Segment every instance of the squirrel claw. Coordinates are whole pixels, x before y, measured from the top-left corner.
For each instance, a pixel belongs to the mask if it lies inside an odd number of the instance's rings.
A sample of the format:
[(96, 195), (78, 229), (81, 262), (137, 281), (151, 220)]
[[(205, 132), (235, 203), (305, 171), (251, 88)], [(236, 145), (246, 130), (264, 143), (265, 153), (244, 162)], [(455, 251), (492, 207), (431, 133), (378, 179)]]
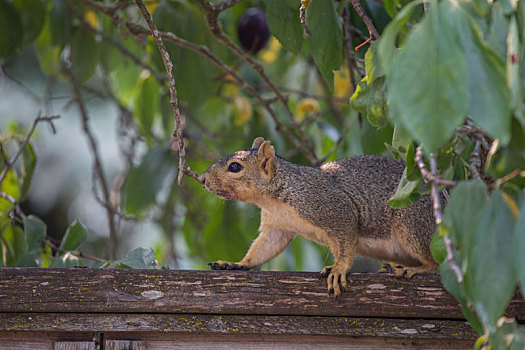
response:
[(345, 290), (347, 286), (347, 280), (346, 276), (347, 268), (342, 268), (333, 264), (332, 266), (328, 266), (323, 269), (320, 274), (320, 278), (327, 277), (328, 291), (328, 295), (334, 295), (336, 300)]
[(319, 279), (322, 279), (328, 277), (328, 275), (329, 275), (331, 271), (331, 267), (324, 267), (322, 271), (321, 271), (319, 275)]
[(214, 262), (209, 262), (211, 263), (206, 264), (211, 267), (212, 270), (220, 270), (225, 268), (223, 267), (222, 267), (218, 264), (220, 263)]
[(212, 270), (243, 270), (245, 271), (250, 269), (245, 266), (241, 265), (237, 263), (233, 263), (219, 260), (220, 261), (215, 262), (211, 262), (207, 264), (207, 265), (211, 267)]

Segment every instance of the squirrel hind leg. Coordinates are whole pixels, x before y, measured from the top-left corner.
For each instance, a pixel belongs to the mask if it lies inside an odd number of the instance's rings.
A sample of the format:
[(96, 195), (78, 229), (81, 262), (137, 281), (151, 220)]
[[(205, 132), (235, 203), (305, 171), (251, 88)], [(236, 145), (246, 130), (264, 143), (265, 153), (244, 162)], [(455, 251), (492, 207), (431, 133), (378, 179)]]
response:
[(413, 267), (414, 266), (407, 267), (400, 265), (391, 263), (387, 263), (383, 264), (383, 268), (378, 271), (381, 273), (385, 273), (392, 274), (405, 277), (411, 279), (415, 274), (426, 273), (437, 273), (439, 269), (439, 265), (434, 262), (428, 262), (422, 265)]
[(378, 272), (381, 273), (391, 274), (398, 275), (402, 276), (406, 271), (406, 269), (401, 265), (394, 264), (394, 263), (387, 262), (383, 264), (381, 268)]

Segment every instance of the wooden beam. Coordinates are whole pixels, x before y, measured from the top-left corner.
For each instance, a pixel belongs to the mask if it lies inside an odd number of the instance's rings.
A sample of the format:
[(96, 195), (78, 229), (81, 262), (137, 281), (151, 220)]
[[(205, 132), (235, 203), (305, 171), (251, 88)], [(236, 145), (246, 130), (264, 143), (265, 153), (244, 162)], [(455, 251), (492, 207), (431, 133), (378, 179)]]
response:
[[(121, 269), (63, 269), (5, 268), (0, 270), (0, 312), (117, 312), (244, 314), (379, 317), (450, 319), (464, 319), (458, 303), (441, 285), (439, 276), (417, 276), (411, 279), (382, 274), (350, 274), (350, 286), (340, 299), (335, 300), (326, 293), (326, 281), (318, 279), (318, 273), (294, 272), (141, 270)], [(517, 295), (510, 304), (506, 314), (521, 321), (525, 321), (525, 301)]]
[(249, 335), (255, 334), (264, 335), (298, 335), (368, 337), (398, 338), (475, 340), (478, 336), (465, 321), (449, 320), (393, 319), (315, 316), (282, 316), (183, 314), (112, 314), (98, 313), (94, 314), (84, 313), (79, 314), (65, 313), (60, 314), (44, 313), (2, 313), (0, 317), (0, 331), (15, 332), (25, 331), (60, 332), (89, 332), (96, 333), (119, 332), (176, 334), (180, 333), (193, 334)]
[[(458, 303), (441, 285), (439, 276), (416, 276), (410, 279), (383, 274), (351, 274), (348, 290), (337, 301), (326, 293), (326, 280), (318, 280), (318, 273), (296, 272), (140, 270), (124, 269), (83, 269), (2, 268), (0, 272), (0, 312), (47, 312), (51, 313), (74, 312), (79, 313), (88, 312), (118, 313), (141, 312), (146, 313), (237, 314), (377, 317), (446, 319), (464, 319)], [(525, 320), (525, 300), (516, 296), (509, 306), (507, 314), (521, 321)]]

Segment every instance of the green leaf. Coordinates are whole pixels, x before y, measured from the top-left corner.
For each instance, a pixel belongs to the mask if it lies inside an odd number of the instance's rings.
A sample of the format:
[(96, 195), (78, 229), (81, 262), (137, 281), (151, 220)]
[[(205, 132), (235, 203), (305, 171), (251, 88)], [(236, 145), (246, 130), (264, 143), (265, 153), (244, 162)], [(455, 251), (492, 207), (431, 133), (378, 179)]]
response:
[(445, 246), (442, 233), (441, 234), (442, 229), (439, 225), (437, 230), (434, 234), (431, 241), (430, 248), (432, 256), (439, 264), (443, 264), (445, 262), (446, 252)]
[(466, 62), (457, 37), (450, 26), (449, 19), (458, 9), (454, 9), (450, 3), (433, 1), (429, 10), (420, 25), (412, 32), (407, 40), (406, 45), (395, 57), (392, 65), (390, 74), (387, 78), (389, 109), (389, 116), (397, 123), (401, 123), (411, 136), (424, 145), (426, 151), (431, 152), (436, 151), (447, 139), (451, 137), (456, 127), (462, 123), (467, 114), (469, 104), (468, 73)]
[[(469, 306), (467, 300), (464, 290), (463, 284), (458, 284), (456, 275), (451, 269), (447, 261), (440, 265), (440, 274), (442, 283), (445, 288), (459, 301), (462, 306), (462, 311), (465, 317), (475, 331), (480, 335), (484, 333), (482, 324), (476, 314), (471, 311)], [(459, 255), (455, 254), (457, 260)]]
[(53, 45), (52, 40), (52, 34), (51, 30), (50, 19), (48, 18), (41, 32), (36, 41), (35, 46), (36, 52), (40, 65), (40, 67), (45, 74), (49, 76), (55, 76), (59, 74), (60, 68), (60, 57), (61, 49), (59, 46)]
[(4, 230), (1, 237), (7, 248), (6, 257), (7, 266), (17, 266), (18, 259), (24, 255), (27, 251), (27, 244), (23, 230), (19, 226), (11, 224), (8, 224)]
[(492, 7), (492, 12), (490, 22), (490, 28), (487, 40), (491, 48), (492, 48), (499, 54), (501, 58), (505, 59), (507, 52), (506, 44), (507, 34), (507, 30), (509, 21), (503, 13), (500, 2), (495, 2)]
[(122, 64), (122, 56), (120, 52), (112, 45), (104, 41), (100, 43), (101, 51), (100, 50), (101, 62), (103, 67), (106, 73), (110, 73), (116, 71)]
[(358, 85), (350, 99), (351, 107), (357, 111), (365, 115), (370, 124), (377, 128), (385, 127), (388, 123), (385, 113), (386, 109), (386, 99), (382, 92), (382, 89), (384, 85), (384, 80), (379, 78), (374, 81), (371, 85), (367, 85), (367, 77), (364, 77)]
[[(179, 99), (187, 102), (187, 107), (194, 115), (199, 115), (200, 109), (208, 97), (212, 95), (217, 84), (217, 80), (209, 78), (223, 74), (204, 57), (194, 52), (176, 45), (168, 45), (167, 49), (174, 64), (174, 71)], [(170, 31), (181, 37), (198, 44), (202, 44), (212, 47), (217, 43), (215, 39), (209, 41), (210, 31), (204, 19), (204, 15), (199, 6), (190, 2), (163, 2), (159, 4), (154, 13), (154, 18), (159, 30)], [(154, 41), (149, 41), (148, 47), (159, 67), (160, 72), (164, 70), (159, 51)]]
[(398, 12), (398, 9), (401, 8), (400, 0), (384, 0), (384, 6), (386, 11), (392, 19), (393, 18), (394, 18)]
[(474, 244), (471, 240), (472, 232), (475, 229), (473, 223), (478, 222), (480, 216), (489, 202), (489, 197), (487, 189), (484, 183), (479, 180), (472, 180), (470, 181), (463, 181), (453, 189), (451, 193), (443, 214), (443, 224), (447, 226), (450, 230), (450, 236), (453, 241), (457, 243), (459, 249), (463, 256), (466, 256), (467, 248)]
[(116, 96), (120, 103), (126, 106), (130, 104), (133, 100), (136, 95), (137, 91), (137, 87), (139, 79), (142, 69), (138, 66), (125, 61), (123, 61), (121, 66), (118, 70), (111, 73), (110, 76), (111, 85), (113, 86)]
[(24, 34), (22, 23), (18, 12), (11, 1), (4, 0), (0, 0), (0, 33), (4, 33), (0, 37), (0, 57), (8, 57), (11, 55), (21, 46)]
[(505, 76), (505, 62), (484, 42), (481, 30), (476, 25), (465, 13), (457, 12), (457, 18), (458, 32), (468, 66), (470, 99), (469, 114), (475, 121), (493, 137), (498, 138), (503, 145), (507, 144), (510, 138), (510, 126), (511, 118), (509, 106), (510, 102), (510, 95)]
[(43, 241), (44, 241), (47, 229), (46, 224), (39, 218), (33, 215), (28, 215), (30, 216), (25, 217), (23, 222), (24, 226), (24, 231), (27, 244), (29, 251), (37, 250), (41, 250), (43, 246)]
[(418, 0), (411, 2), (405, 6), (403, 8), (389, 24), (385, 29), (381, 37), (378, 41), (377, 47), (377, 51), (383, 72), (389, 74), (392, 61), (396, 48), (397, 37), (405, 27), (416, 6), (421, 5), (424, 1)]
[(404, 151), (400, 148), (405, 148), (410, 144), (412, 144), (412, 140), (409, 135), (407, 131), (403, 129), (403, 127), (398, 124), (396, 124), (394, 128), (394, 131), (392, 139), (392, 146), (400, 150), (400, 151)]
[(488, 12), (490, 10), (490, 6), (486, 0), (459, 0), (459, 2), (464, 8), (480, 17), (484, 17)]
[(377, 42), (373, 42), (370, 46), (365, 55), (366, 82), (370, 86), (375, 80), (377, 78), (384, 76), (384, 73), (382, 68), (380, 62), (377, 51), (378, 51), (378, 46)]
[(66, 0), (52, 0), (53, 6), (50, 13), (49, 20), (52, 40), (52, 44), (61, 47), (65, 45), (66, 41)]
[(312, 34), (309, 38), (310, 50), (312, 56), (328, 86), (333, 90), (333, 71), (339, 70), (343, 60), (343, 37), (341, 24), (335, 8), (335, 3), (332, 1), (311, 1), (307, 9), (307, 22)]
[(520, 206), (520, 213), (518, 222), (516, 226), (515, 235), (515, 242), (516, 266), (517, 271), (518, 275), (518, 279), (521, 285), (521, 293), (525, 298), (525, 254), (522, 252), (525, 252), (525, 199), (522, 199)]
[(36, 164), (36, 157), (33, 150), (33, 147), (28, 143), (24, 149), (22, 155), (22, 159), (20, 171), (21, 175), (19, 179), (20, 195), (20, 200), (22, 201), (26, 199), (28, 195), (34, 171)]
[(155, 203), (157, 195), (164, 186), (166, 181), (174, 170), (175, 166), (175, 160), (169, 146), (160, 146), (151, 149), (143, 158), (141, 163), (138, 167), (131, 169), (125, 181), (122, 192), (122, 205), (125, 213), (134, 215), (140, 217)]
[(518, 328), (518, 326), (515, 320), (503, 317), (498, 320), (497, 329), (489, 336), (490, 346), (493, 349), (510, 349), (513, 339)]
[(148, 75), (144, 78), (140, 75), (137, 90), (137, 95), (135, 99), (134, 112), (134, 116), (138, 118), (138, 124), (140, 127), (141, 133), (145, 135), (152, 135), (151, 127), (152, 128), (155, 116), (159, 113), (159, 99), (161, 88), (158, 82), (152, 75)]
[(69, 226), (63, 238), (59, 248), (65, 251), (73, 251), (77, 249), (80, 245), (86, 241), (88, 236), (87, 229), (77, 218)]
[(48, 4), (47, 0), (14, 0), (14, 4), (18, 10), (23, 28), (23, 46), (26, 46), (32, 43), (38, 36), (44, 25), (46, 19)]
[(117, 268), (123, 268), (146, 269), (158, 269), (159, 265), (156, 259), (155, 253), (152, 248), (147, 249), (141, 248), (137, 248), (133, 250), (133, 251), (126, 255), (124, 259), (113, 262), (110, 266)]
[(492, 334), (495, 330), (497, 321), (504, 312), (508, 303), (514, 293), (516, 285), (516, 276), (513, 241), (514, 237), (514, 217), (511, 210), (497, 188), (493, 193), (489, 205), (483, 210), (471, 235), (466, 251), (465, 257), (468, 261), (464, 277), (465, 290), (482, 322)]
[(80, 82), (86, 82), (95, 72), (96, 67), (99, 61), (99, 47), (96, 42), (94, 34), (84, 27), (78, 27), (74, 32), (71, 41), (71, 56), (72, 68)]
[(300, 0), (265, 0), (267, 20), (268, 25), (271, 32), (287, 50), (297, 54), (301, 51), (303, 40), (303, 29), (298, 14), (299, 14)]
[(514, 0), (500, 0), (500, 1), (502, 8), (504, 14), (508, 16), (516, 12), (518, 4), (518, 1)]
[[(0, 185), (0, 191), (12, 197), (15, 201), (19, 201), (20, 197), (20, 191), (17, 173), (11, 167), (7, 172), (5, 177), (3, 181)], [(12, 203), (8, 200), (4, 198), (0, 198), (0, 216), (6, 216), (12, 211), (14, 207)]]
[(395, 209), (403, 208), (417, 201), (420, 197), (417, 190), (422, 180), (421, 178), (412, 181), (407, 178), (407, 168), (404, 169), (403, 175), (398, 186), (395, 194), (390, 198), (388, 202), (391, 207)]
[(521, 326), (517, 329), (513, 341), (511, 345), (510, 350), (520, 350), (525, 349), (525, 327)]

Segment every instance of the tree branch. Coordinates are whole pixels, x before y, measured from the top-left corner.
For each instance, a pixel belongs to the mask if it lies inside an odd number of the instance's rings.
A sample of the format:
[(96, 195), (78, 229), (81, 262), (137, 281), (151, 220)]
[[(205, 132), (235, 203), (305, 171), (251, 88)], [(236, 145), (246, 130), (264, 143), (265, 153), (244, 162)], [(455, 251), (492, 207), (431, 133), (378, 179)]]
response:
[(303, 28), (306, 33), (310, 36), (312, 35), (310, 30), (307, 24), (306, 19), (306, 10), (310, 2), (310, 0), (301, 0), (301, 5), (299, 10), (300, 14), (300, 21)]
[(374, 39), (378, 39), (381, 37), (380, 36), (373, 24), (370, 18), (369, 18), (364, 10), (361, 5), (359, 0), (350, 0), (351, 3), (356, 12), (361, 18), (366, 26), (369, 32), (369, 38), (364, 42), (355, 48), (356, 51), (361, 47), (369, 42)]
[(82, 253), (83, 252), (78, 252), (78, 254), (76, 254), (70, 251), (66, 251), (60, 248), (48, 239), (46, 237), (45, 242), (46, 244), (56, 251), (63, 254), (65, 253), (69, 253), (75, 256), (98, 262), (108, 262), (104, 259), (100, 258)]
[[(108, 252), (110, 259), (114, 259), (116, 255), (116, 229), (114, 220), (115, 210), (111, 204), (111, 196), (108, 184), (104, 173), (96, 140), (89, 126), (89, 116), (82, 95), (80, 85), (75, 74), (70, 67), (67, 67), (64, 63), (63, 68), (65, 73), (69, 78), (73, 91), (73, 98), (76, 102), (78, 106), (81, 118), (83, 132), (87, 139), (93, 158), (93, 176), (97, 178), (101, 186), (105, 205), (103, 206), (106, 210), (109, 232)], [(96, 192), (94, 197), (97, 197)]]
[(26, 217), (25, 213), (22, 210), (20, 206), (20, 205), (15, 198), (4, 192), (0, 192), (0, 198), (3, 198), (9, 201), (14, 206), (16, 213), (20, 216), (18, 217), (24, 218)]
[(170, 103), (174, 114), (175, 124), (175, 128), (174, 135), (177, 140), (179, 155), (179, 165), (178, 182), (181, 186), (184, 175), (187, 175), (201, 182), (200, 176), (187, 165), (186, 154), (183, 135), (184, 128), (181, 119), (175, 82), (175, 79), (173, 73), (173, 64), (166, 49), (162, 38), (154, 23), (152, 18), (145, 5), (143, 0), (135, 0), (136, 4), (149, 27), (151, 34), (155, 40), (159, 49), (168, 78), (170, 93)]
[[(433, 207), (433, 211), (436, 225), (440, 225), (442, 221), (442, 211), (440, 195), (438, 185), (441, 180), (438, 174), (437, 160), (435, 154), (431, 154), (430, 164), (431, 168), (431, 172), (428, 172), (422, 159), (423, 155), (422, 147), (421, 145), (416, 148), (415, 160), (423, 177), (424, 178), (431, 182), (431, 196)], [(444, 242), (447, 255), (447, 261), (451, 269), (456, 276), (458, 283), (462, 282), (463, 278), (461, 270), (456, 261), (453, 252), (453, 246), (454, 244), (451, 240), (448, 235), (441, 234)]]

